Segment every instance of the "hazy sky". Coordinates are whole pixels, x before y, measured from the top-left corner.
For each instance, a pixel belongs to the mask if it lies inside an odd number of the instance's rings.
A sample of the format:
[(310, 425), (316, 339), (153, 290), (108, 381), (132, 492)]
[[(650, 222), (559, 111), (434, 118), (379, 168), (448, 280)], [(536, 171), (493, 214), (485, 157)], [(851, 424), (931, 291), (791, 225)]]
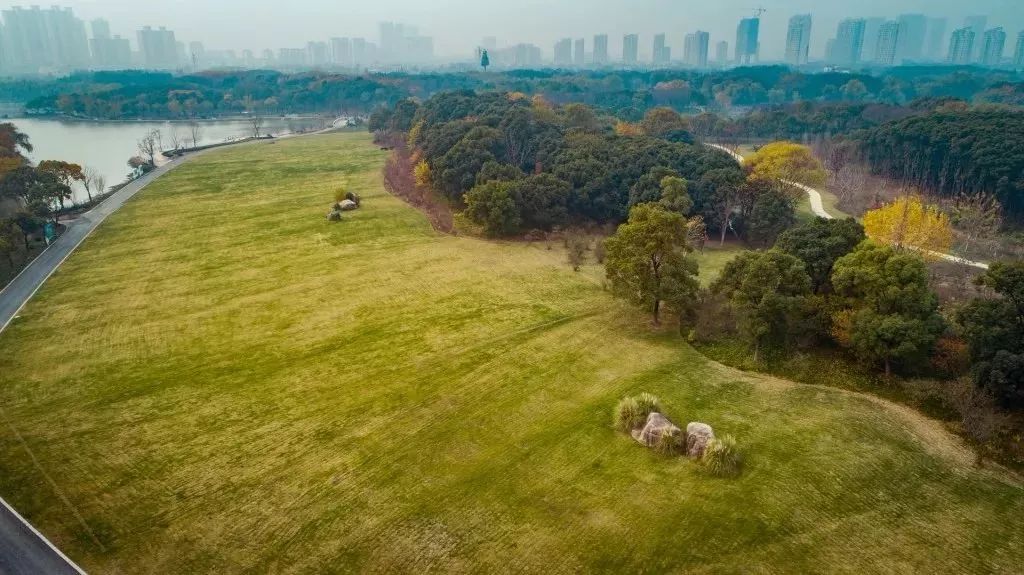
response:
[[(549, 59), (554, 41), (561, 36), (586, 37), (588, 51), (594, 33), (608, 32), (612, 54), (619, 54), (623, 32), (641, 33), (641, 52), (650, 53), (653, 33), (666, 32), (674, 57), (681, 55), (684, 34), (700, 29), (710, 32), (712, 47), (718, 40), (729, 40), (731, 53), (738, 19), (750, 15), (759, 4), (768, 10), (762, 17), (761, 50), (763, 59), (781, 58), (787, 21), (795, 13), (813, 14), (811, 57), (823, 55), (826, 40), (834, 35), (837, 22), (845, 17), (889, 16), (916, 12), (949, 18), (947, 34), (971, 14), (989, 14), (989, 26), (1002, 25), (1008, 32), (1007, 52), (1013, 49), (1017, 33), (1024, 25), (1024, 0), (517, 0), (497, 2), (480, 0), (172, 0), (166, 2), (130, 0), (37, 0), (39, 4), (71, 6), (83, 20), (104, 16), (110, 21), (113, 32), (135, 39), (135, 30), (144, 25), (165, 26), (175, 31), (179, 41), (201, 40), (209, 48), (255, 49), (304, 46), (307, 41), (337, 36), (362, 36), (376, 41), (378, 21), (387, 20), (417, 25), (423, 34), (434, 36), (437, 55), (448, 57), (470, 54), (484, 36), (497, 36), (499, 46), (521, 42), (536, 43)], [(3, 8), (20, 3), (0, 2)]]

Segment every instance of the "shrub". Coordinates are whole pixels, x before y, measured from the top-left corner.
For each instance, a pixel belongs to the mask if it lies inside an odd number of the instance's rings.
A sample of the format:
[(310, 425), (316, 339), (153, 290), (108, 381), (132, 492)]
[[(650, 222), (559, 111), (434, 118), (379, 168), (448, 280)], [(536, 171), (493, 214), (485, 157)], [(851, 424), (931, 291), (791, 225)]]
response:
[(628, 432), (643, 426), (646, 421), (649, 414), (660, 409), (658, 399), (652, 395), (644, 393), (636, 397), (624, 398), (618, 404), (615, 411), (614, 423), (616, 428), (622, 431)]
[(723, 477), (729, 477), (738, 475), (742, 465), (742, 456), (738, 450), (735, 438), (729, 434), (720, 438), (716, 438), (709, 441), (702, 456), (702, 462), (707, 470), (713, 475)]
[(577, 234), (573, 234), (567, 237), (567, 256), (568, 262), (574, 271), (579, 271), (580, 267), (585, 261), (585, 254), (589, 246), (587, 239), (583, 236)]

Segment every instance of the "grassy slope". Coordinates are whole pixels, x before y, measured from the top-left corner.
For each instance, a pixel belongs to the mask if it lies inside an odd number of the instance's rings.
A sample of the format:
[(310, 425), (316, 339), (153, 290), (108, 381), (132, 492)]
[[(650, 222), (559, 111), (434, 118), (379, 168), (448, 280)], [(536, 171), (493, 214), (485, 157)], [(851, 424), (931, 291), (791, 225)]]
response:
[[(379, 170), (383, 157), (362, 134), (306, 138), (215, 153), (175, 170), (114, 216), (59, 271), (0, 340), (0, 405), (11, 426), (0, 427), (0, 492), (92, 572), (379, 571), (654, 571), (1013, 572), (1024, 559), (1021, 486), (997, 472), (973, 470), (969, 453), (933, 421), (862, 395), (744, 374), (709, 362), (670, 333), (653, 333), (639, 314), (610, 299), (591, 273), (572, 274), (557, 251), (435, 235), (421, 215), (381, 190)], [(735, 481), (709, 478), (693, 463), (653, 455), (610, 428), (610, 410), (619, 397), (641, 391), (655, 392), (678, 423), (701, 419), (738, 438), (749, 459), (744, 475)], [(366, 207), (334, 226), (322, 218), (335, 188), (342, 184), (362, 192)], [(40, 463), (34, 467), (14, 428)], [(48, 485), (40, 466), (76, 513)]]

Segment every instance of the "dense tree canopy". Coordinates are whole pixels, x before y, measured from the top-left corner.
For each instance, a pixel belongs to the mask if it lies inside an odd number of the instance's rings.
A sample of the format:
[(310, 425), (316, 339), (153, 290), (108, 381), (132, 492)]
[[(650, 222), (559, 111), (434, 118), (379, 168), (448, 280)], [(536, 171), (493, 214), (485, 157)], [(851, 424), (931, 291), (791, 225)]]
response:
[(775, 248), (798, 258), (803, 262), (811, 280), (813, 290), (818, 293), (830, 291), (830, 278), (835, 261), (850, 252), (865, 239), (863, 227), (852, 218), (841, 220), (817, 218), (811, 221), (792, 228), (782, 233), (775, 242)]

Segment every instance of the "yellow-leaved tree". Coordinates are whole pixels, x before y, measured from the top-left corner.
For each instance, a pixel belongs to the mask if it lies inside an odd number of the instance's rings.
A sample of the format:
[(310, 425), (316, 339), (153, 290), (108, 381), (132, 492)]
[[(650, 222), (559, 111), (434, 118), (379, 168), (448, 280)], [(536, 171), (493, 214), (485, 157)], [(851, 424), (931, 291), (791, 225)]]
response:
[(763, 181), (776, 188), (780, 187), (780, 182), (790, 182), (803, 184), (809, 186), (820, 186), (825, 183), (826, 173), (820, 161), (815, 158), (809, 147), (787, 141), (771, 142), (763, 146), (745, 160), (744, 165), (748, 170), (750, 180)]
[(934, 257), (948, 252), (952, 242), (952, 230), (949, 217), (936, 206), (926, 204), (916, 195), (902, 197), (878, 209), (868, 211), (862, 220), (866, 235), (874, 241), (901, 249), (912, 249), (920, 252), (927, 257)]
[(431, 188), (432, 176), (432, 172), (429, 164), (425, 160), (421, 160), (414, 166), (414, 175), (416, 186), (423, 190), (427, 190)]

